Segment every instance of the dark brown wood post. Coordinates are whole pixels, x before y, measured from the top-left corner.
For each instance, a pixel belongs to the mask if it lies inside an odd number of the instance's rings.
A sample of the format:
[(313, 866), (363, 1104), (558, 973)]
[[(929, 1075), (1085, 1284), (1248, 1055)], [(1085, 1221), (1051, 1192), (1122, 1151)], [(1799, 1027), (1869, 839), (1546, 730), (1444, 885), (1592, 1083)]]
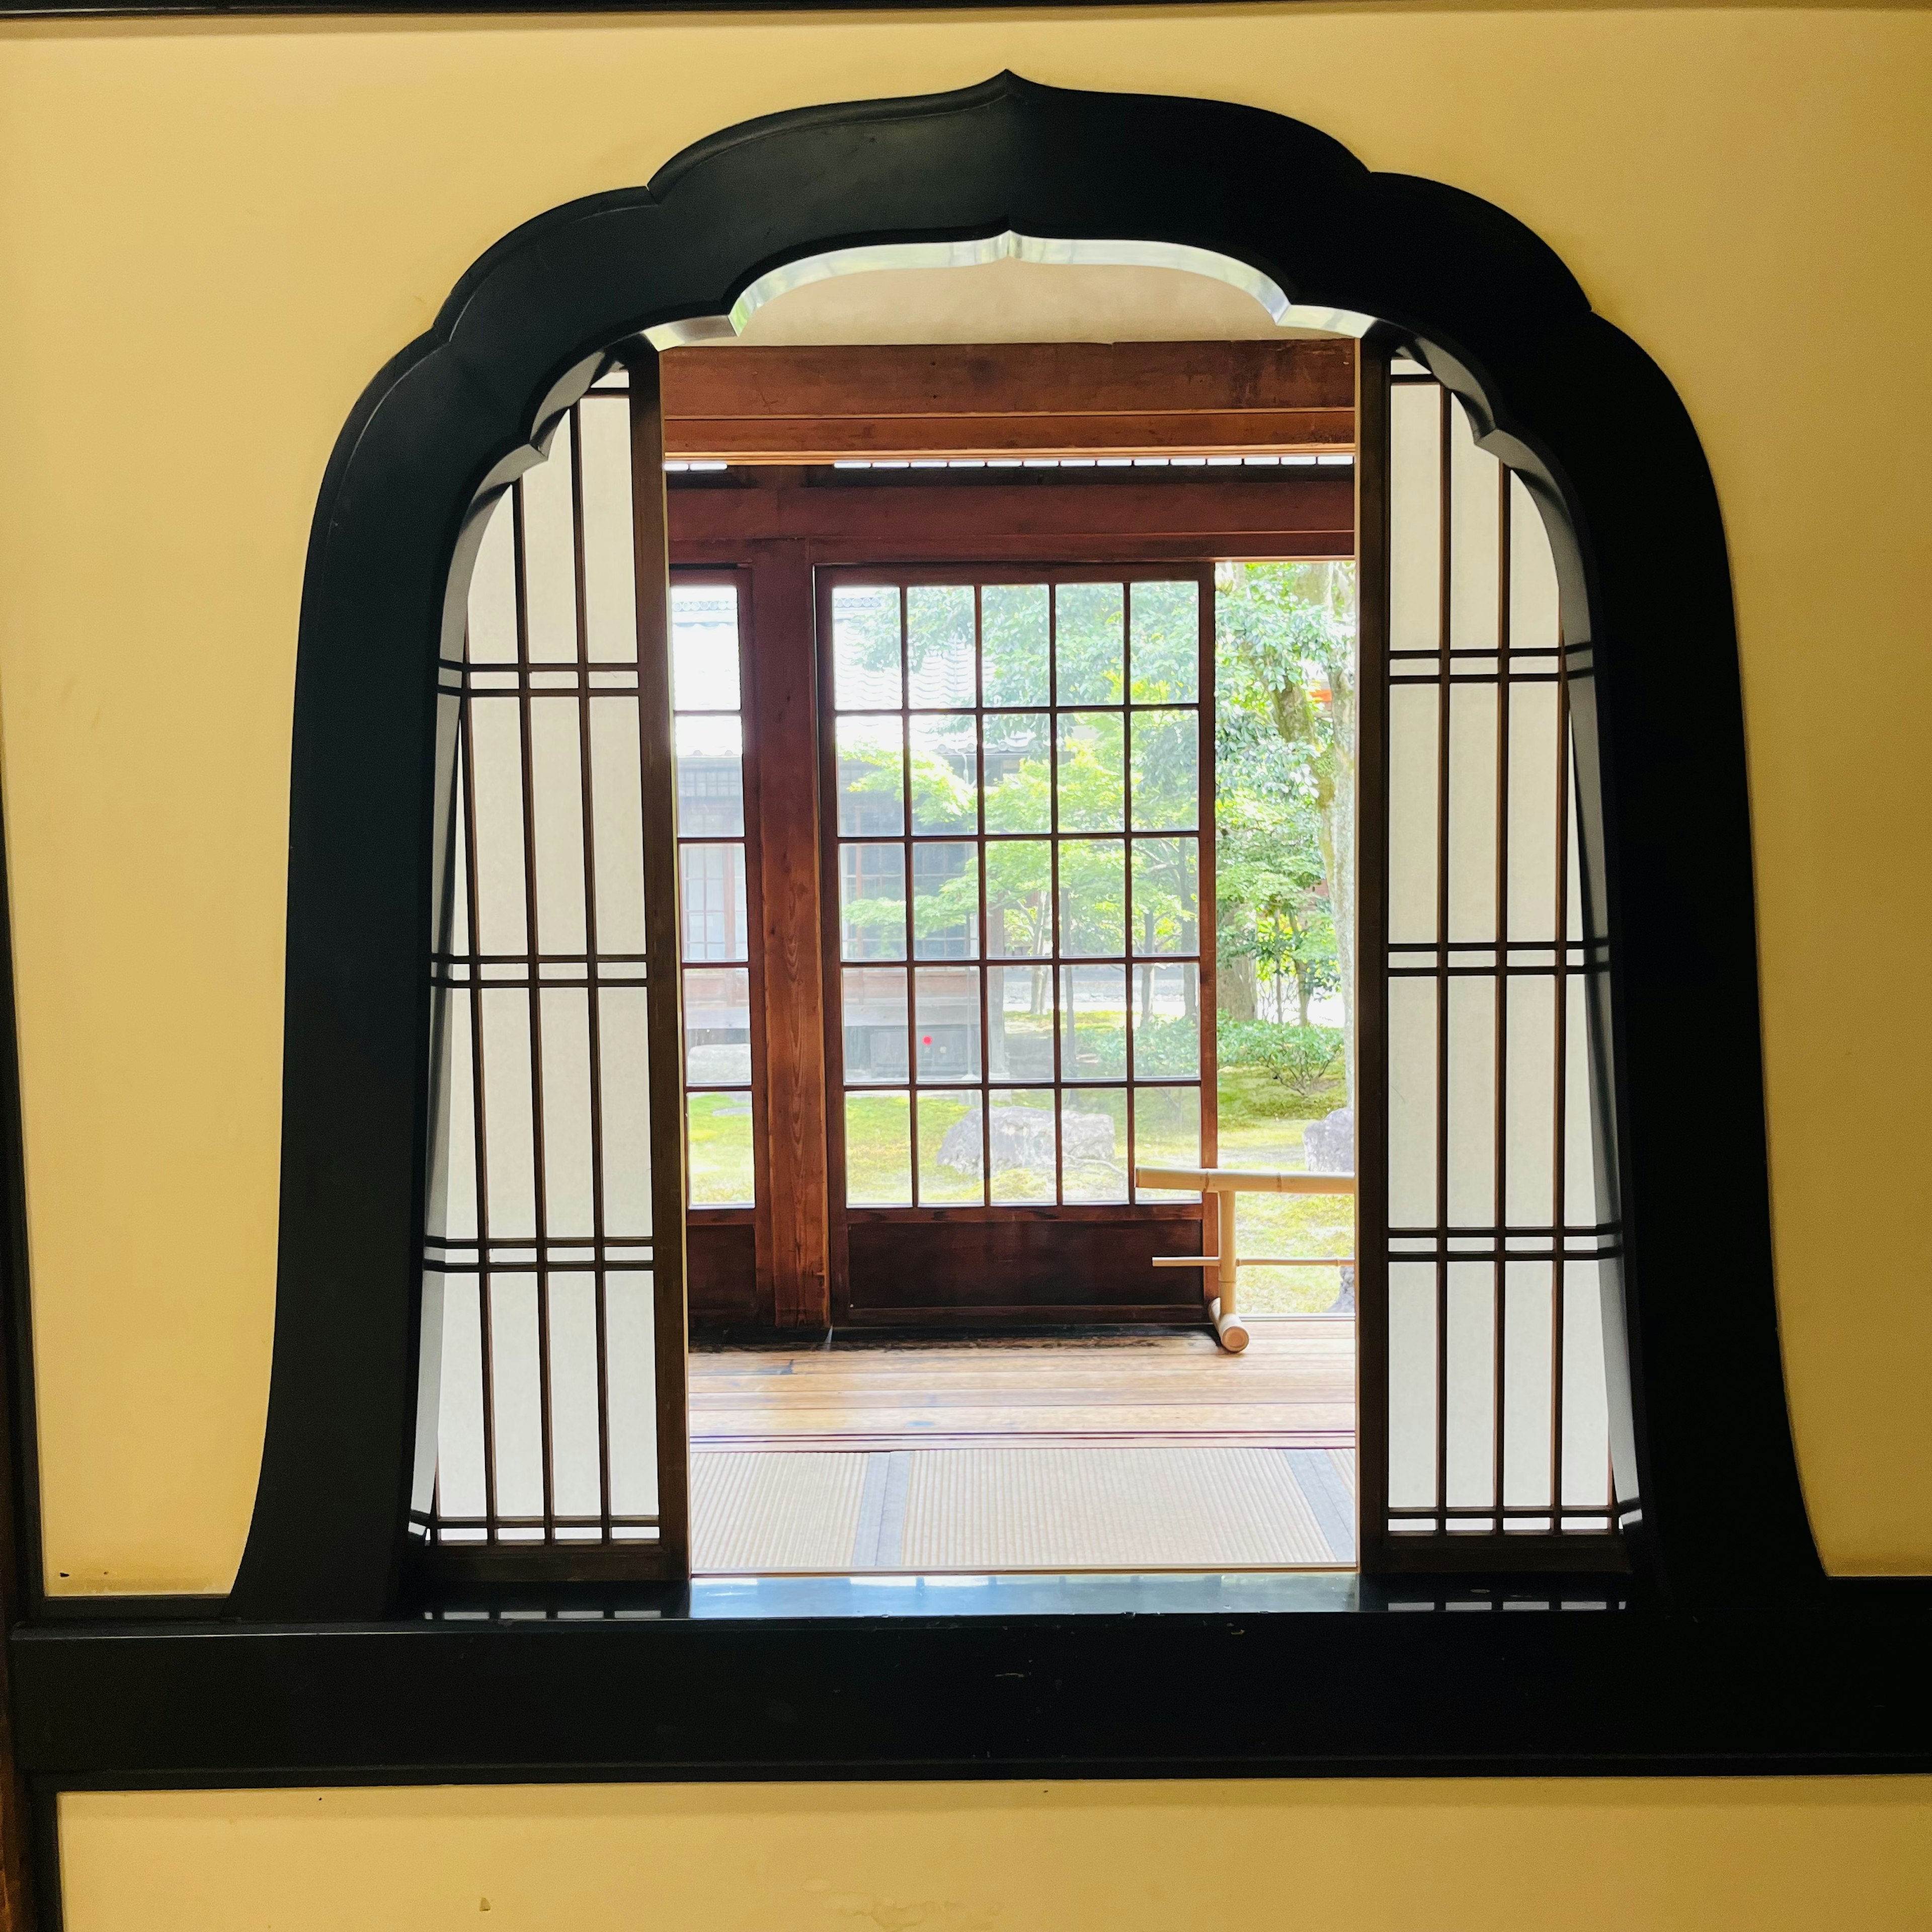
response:
[(779, 1329), (824, 1329), (830, 1324), (826, 1094), (819, 829), (817, 658), (812, 569), (802, 544), (760, 545), (752, 561), (747, 724), (748, 753), (758, 773), (757, 853), (760, 899), (764, 1036), (764, 1103), (768, 1169), (755, 1226), (759, 1304)]
[(663, 419), (658, 356), (640, 342), (626, 349), (629, 379), (643, 812), (648, 1016), (660, 1562), (670, 1577), (688, 1577), (690, 1558), (682, 1028), (679, 942), (675, 763), (671, 728), (668, 543), (663, 464)]
[(1365, 1574), (1383, 1567), (1388, 1548), (1388, 658), (1390, 612), (1389, 347), (1372, 340), (1362, 342), (1357, 360), (1356, 538), (1358, 621), (1357, 873), (1354, 1013), (1357, 1212), (1356, 1263), (1359, 1565)]

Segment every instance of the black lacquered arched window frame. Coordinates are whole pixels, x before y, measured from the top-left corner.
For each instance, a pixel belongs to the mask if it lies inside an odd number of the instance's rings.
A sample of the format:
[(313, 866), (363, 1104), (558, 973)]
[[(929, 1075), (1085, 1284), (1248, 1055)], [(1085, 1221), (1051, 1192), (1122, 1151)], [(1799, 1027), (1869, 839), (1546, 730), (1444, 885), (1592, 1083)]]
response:
[[(415, 1456), (433, 862), (441, 782), (434, 668), (459, 610), (462, 549), (478, 498), (520, 470), (613, 345), (644, 328), (723, 314), (752, 280), (783, 264), (854, 245), (1004, 236), (1182, 244), (1248, 264), (1300, 303), (1379, 317), (1470, 407), (1486, 448), (1518, 470), (1552, 514), (1569, 644), (1590, 666), (1576, 715), (1584, 889), (1612, 940), (1599, 1089), (1625, 1230), (1618, 1467), (1634, 1547), (1652, 1577), (1690, 1601), (1796, 1588), (1817, 1574), (1790, 1444), (1772, 1283), (1748, 820), (1734, 623), (1721, 524), (1712, 482), (1687, 412), (1656, 364), (1599, 316), (1554, 254), (1501, 210), (1434, 182), (1371, 173), (1326, 136), (1281, 117), (1219, 103), (1052, 91), (1005, 76), (956, 94), (800, 111), (729, 130), (679, 157), (649, 184), (560, 208), (508, 236), (464, 278), (434, 326), (372, 383), (336, 448), (314, 524), (302, 620), (292, 782), (281, 1228), (274, 1377), (256, 1516), (230, 1612), (250, 1619), (368, 1619), (393, 1608)], [(1682, 1105), (1686, 1068), (1696, 1070), (1699, 1106)]]

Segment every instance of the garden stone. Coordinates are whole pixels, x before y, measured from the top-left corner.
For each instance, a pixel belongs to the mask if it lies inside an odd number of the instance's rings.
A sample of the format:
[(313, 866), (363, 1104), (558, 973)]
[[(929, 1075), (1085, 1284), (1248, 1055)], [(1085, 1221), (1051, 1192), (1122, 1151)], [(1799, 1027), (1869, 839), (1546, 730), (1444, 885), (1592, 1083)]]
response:
[[(994, 1172), (1023, 1171), (1051, 1177), (1054, 1165), (1054, 1118), (1046, 1109), (994, 1106), (990, 1116), (991, 1157)], [(1108, 1116), (1068, 1112), (1063, 1121), (1066, 1162), (1113, 1160), (1114, 1151), (1114, 1124)], [(938, 1164), (957, 1173), (976, 1174), (980, 1172), (982, 1132), (980, 1108), (974, 1108), (954, 1124), (943, 1137), (938, 1156)]]
[(1354, 1172), (1354, 1152), (1353, 1108), (1346, 1106), (1331, 1112), (1322, 1120), (1310, 1123), (1304, 1130), (1303, 1144), (1306, 1170), (1316, 1173), (1342, 1174)]

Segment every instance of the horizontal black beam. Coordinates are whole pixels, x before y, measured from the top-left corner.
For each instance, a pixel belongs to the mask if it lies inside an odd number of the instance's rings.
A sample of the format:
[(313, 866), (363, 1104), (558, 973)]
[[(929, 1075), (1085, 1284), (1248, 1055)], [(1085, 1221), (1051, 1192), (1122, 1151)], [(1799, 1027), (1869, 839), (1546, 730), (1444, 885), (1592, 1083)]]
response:
[(1470, 1594), (1396, 1610), (1238, 1614), (706, 1617), (670, 1599), (653, 1613), (280, 1629), (213, 1625), (32, 1627), (13, 1639), (17, 1745), (22, 1770), (59, 1783), (117, 1786), (564, 1779), (1923, 1772), (1932, 1768), (1932, 1687), (1925, 1594), (1838, 1591), (1808, 1609), (1668, 1614), (1645, 1608), (1541, 1609)]

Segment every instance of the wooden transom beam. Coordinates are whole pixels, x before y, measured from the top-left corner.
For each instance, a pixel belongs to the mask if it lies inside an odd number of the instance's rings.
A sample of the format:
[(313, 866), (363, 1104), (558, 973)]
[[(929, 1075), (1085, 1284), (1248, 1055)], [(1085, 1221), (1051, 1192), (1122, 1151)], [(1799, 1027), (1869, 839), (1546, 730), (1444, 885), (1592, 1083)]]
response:
[(663, 357), (667, 454), (676, 458), (746, 464), (1029, 456), (1333, 453), (1353, 447), (1354, 344), (1340, 340), (850, 347), (719, 346), (670, 350)]
[(737, 564), (754, 548), (773, 544), (803, 545), (814, 562), (1124, 562), (1348, 557), (1354, 552), (1353, 472), (1343, 466), (1311, 473), (1253, 469), (1186, 472), (1127, 471), (1119, 482), (1061, 481), (961, 482), (896, 472), (882, 479), (817, 483), (803, 470), (763, 467), (748, 477), (692, 479), (713, 487), (673, 487), (668, 497), (673, 562), (683, 566)]

